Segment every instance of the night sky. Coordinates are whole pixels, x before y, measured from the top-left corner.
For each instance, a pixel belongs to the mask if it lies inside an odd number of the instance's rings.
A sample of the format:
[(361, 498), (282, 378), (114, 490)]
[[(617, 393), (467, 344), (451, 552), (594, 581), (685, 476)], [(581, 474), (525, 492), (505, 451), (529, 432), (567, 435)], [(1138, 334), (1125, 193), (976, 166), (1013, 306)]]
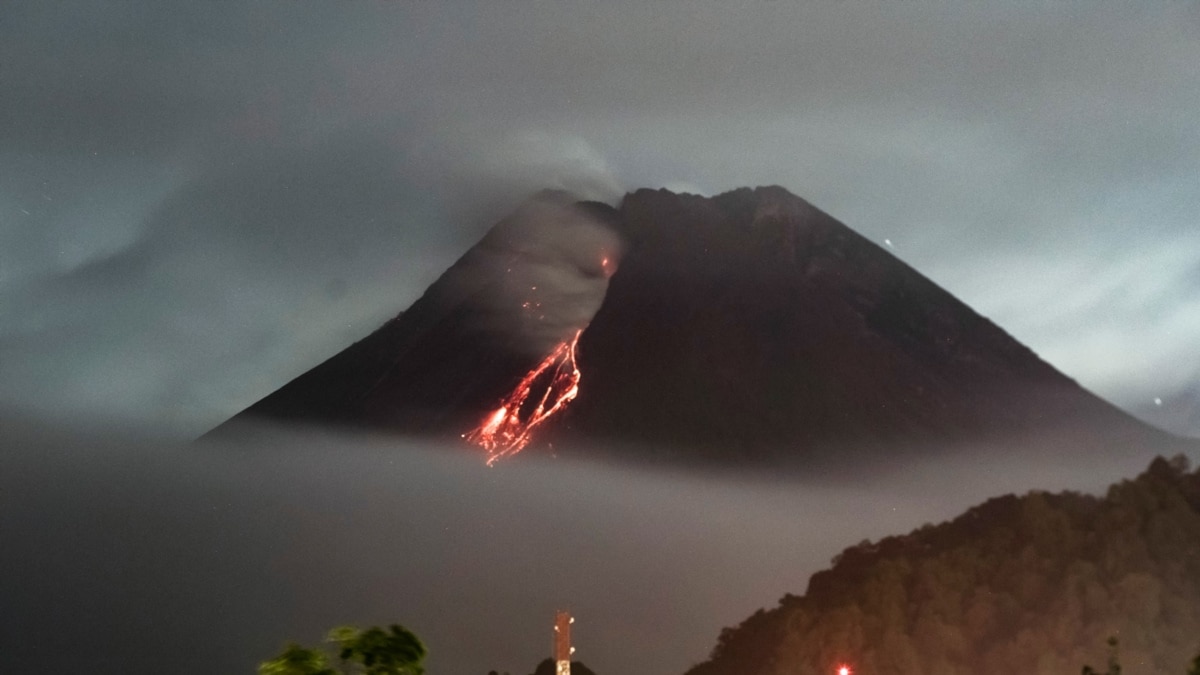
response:
[[(410, 303), (497, 220), (537, 189), (560, 188), (614, 204), (625, 191), (649, 186), (711, 195), (741, 186), (780, 184), (882, 245), (1004, 328), (1083, 386), (1139, 415), (1183, 409), (1174, 429), (1200, 436), (1200, 348), (1200, 4), (982, 3), (605, 2), (4, 2), (0, 7), (0, 422), (0, 515), (5, 551), (0, 557), (0, 653), (44, 665), (61, 626), (92, 630), (111, 672), (160, 672), (165, 655), (199, 647), (249, 671), (285, 638), (311, 641), (343, 620), (404, 621), (428, 639), (441, 673), (530, 672), (545, 648), (556, 603), (580, 607), (581, 656), (598, 672), (676, 673), (705, 656), (720, 628), (793, 591), (842, 547), (946, 517), (1002, 490), (1096, 488), (1143, 467), (1154, 450), (1087, 462), (1008, 455), (1006, 462), (882, 468), (861, 479), (788, 488), (560, 465), (480, 474), (479, 463), (404, 452), (402, 461), (363, 439), (267, 442), (261, 453), (194, 453), (187, 442), (372, 330)], [(162, 631), (141, 669), (127, 651), (145, 632)], [(567, 538), (580, 553), (566, 573), (546, 553)], [(70, 425), (85, 429), (65, 438), (46, 429)], [(549, 518), (556, 495), (572, 505)]]

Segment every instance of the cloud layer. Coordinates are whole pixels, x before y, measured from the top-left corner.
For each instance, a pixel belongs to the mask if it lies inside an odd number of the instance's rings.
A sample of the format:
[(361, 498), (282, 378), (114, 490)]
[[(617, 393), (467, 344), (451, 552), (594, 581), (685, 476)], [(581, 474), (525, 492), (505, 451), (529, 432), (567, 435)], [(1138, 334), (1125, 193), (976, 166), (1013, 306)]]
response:
[(1030, 488), (1093, 490), (1145, 469), (1155, 449), (1139, 447), (1110, 457), (1070, 445), (1054, 457), (1013, 448), (966, 448), (933, 460), (838, 465), (834, 473), (790, 480), (692, 474), (524, 457), (489, 469), (475, 452), (341, 436), (262, 435), (251, 445), (177, 445), (102, 428), (81, 434), (29, 430), (9, 417), (0, 440), (9, 451), (0, 454), (0, 598), (0, 666), (14, 672), (156, 673), (166, 671), (193, 674), (249, 672), (290, 640), (313, 644), (334, 624), (403, 622), (428, 641), (431, 673), (529, 672), (549, 651), (553, 611), (566, 607), (580, 618), (573, 630), (579, 658), (598, 672), (679, 673), (708, 654), (721, 630), (789, 593), (802, 594), (809, 576), (845, 547), (948, 518), (991, 495)]

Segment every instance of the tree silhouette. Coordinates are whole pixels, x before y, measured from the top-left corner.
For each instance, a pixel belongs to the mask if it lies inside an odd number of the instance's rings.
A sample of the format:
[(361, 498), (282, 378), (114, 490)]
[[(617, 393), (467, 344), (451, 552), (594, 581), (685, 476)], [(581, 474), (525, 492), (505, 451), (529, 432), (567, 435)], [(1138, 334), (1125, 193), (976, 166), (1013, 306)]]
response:
[(258, 671), (259, 675), (336, 675), (335, 671), (328, 666), (328, 662), (324, 654), (316, 650), (305, 648), (290, 642), (279, 657), (260, 664)]
[[(397, 624), (392, 624), (387, 629), (371, 627), (364, 630), (351, 626), (341, 626), (329, 631), (326, 642), (336, 645), (341, 674), (346, 675), (424, 675), (423, 661), (428, 652), (416, 634)], [(259, 664), (258, 675), (338, 675), (338, 671), (329, 666), (329, 660), (323, 652), (289, 643), (277, 658)]]
[(363, 675), (423, 675), (424, 669), (422, 663), (427, 653), (424, 645), (417, 636), (398, 624), (391, 624), (387, 630), (377, 627), (360, 630), (351, 626), (337, 627), (329, 633), (329, 641), (339, 645), (339, 658), (345, 665), (354, 664), (361, 665)]
[[(1126, 662), (1139, 664), (1138, 670), (1185, 674), (1196, 653), (1200, 624), (1200, 470), (1189, 472), (1187, 458), (1155, 459), (1139, 477), (1114, 484), (1104, 495), (1036, 492), (992, 498), (949, 522), (850, 547), (835, 558), (832, 568), (813, 574), (803, 596), (785, 595), (774, 608), (759, 610), (734, 627), (722, 631), (708, 660), (693, 667), (685, 675), (825, 675), (842, 659), (853, 659), (857, 671), (874, 675), (969, 672), (979, 675), (1008, 675), (1015, 672), (1080, 673), (1081, 664), (1094, 663), (1087, 675), (1115, 675)], [(1104, 663), (1104, 639), (1111, 634), (1120, 636), (1120, 658)]]

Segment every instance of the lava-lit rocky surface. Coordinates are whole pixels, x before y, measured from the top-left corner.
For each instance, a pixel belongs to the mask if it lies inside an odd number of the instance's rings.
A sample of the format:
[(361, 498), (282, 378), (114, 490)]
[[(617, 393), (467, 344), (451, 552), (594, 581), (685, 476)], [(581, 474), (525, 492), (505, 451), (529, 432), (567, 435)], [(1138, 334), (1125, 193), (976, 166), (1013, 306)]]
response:
[[(535, 306), (540, 294), (529, 287), (567, 275), (573, 284), (607, 276), (600, 261), (620, 244), (610, 228), (598, 233), (597, 228), (616, 217), (613, 208), (598, 203), (563, 203), (563, 194), (543, 193), (494, 228), (450, 268), (411, 307), (374, 332), (265, 397), (207, 435), (213, 437), (239, 433), (243, 422), (262, 421), (459, 437), (478, 424), (553, 347), (556, 341), (574, 336), (578, 327), (547, 322)], [(575, 229), (583, 244), (548, 241), (558, 227)], [(570, 312), (557, 312), (559, 322), (572, 318)], [(571, 287), (548, 300), (561, 300)]]
[[(538, 429), (533, 446), (576, 439), (671, 449), (668, 454), (730, 460), (798, 456), (823, 444), (919, 444), (1082, 425), (1099, 437), (1158, 434), (1086, 391), (997, 327), (892, 255), (781, 187), (738, 190), (711, 198), (642, 189), (626, 196), (617, 210), (593, 203), (562, 206), (568, 216), (582, 214), (605, 230), (563, 254), (585, 278), (609, 276), (608, 256), (624, 251), (600, 307), (578, 341), (579, 390), (577, 399)], [(554, 348), (544, 329), (532, 343), (526, 288), (510, 289), (509, 264), (540, 264), (535, 240), (552, 230), (523, 227), (516, 216), (496, 226), (408, 310), (373, 333), (233, 418), (339, 425), (461, 438), (484, 422), (530, 369)]]

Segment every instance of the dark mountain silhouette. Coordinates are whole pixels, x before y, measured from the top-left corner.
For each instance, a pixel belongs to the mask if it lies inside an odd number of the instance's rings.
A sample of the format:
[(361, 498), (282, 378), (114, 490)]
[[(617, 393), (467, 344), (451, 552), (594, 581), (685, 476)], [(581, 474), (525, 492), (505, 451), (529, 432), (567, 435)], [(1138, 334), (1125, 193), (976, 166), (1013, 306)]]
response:
[[(234, 417), (234, 422), (257, 419), (460, 437), (486, 419), (527, 372), (558, 344), (586, 325), (578, 342), (579, 398), (536, 430), (534, 445), (578, 439), (667, 448), (663, 453), (728, 461), (797, 457), (820, 445), (927, 443), (1078, 427), (1090, 429), (1097, 443), (1165, 437), (1081, 388), (996, 326), (880, 247), (781, 187), (742, 189), (710, 198), (645, 189), (627, 195), (618, 209), (595, 203), (572, 203), (561, 193), (544, 194), (495, 227), (401, 316)], [(518, 409), (520, 418), (531, 416), (536, 393)], [(548, 375), (532, 384), (544, 390)]]
[(1136, 436), (1145, 428), (1077, 385), (999, 328), (882, 248), (780, 187), (736, 190), (710, 199), (643, 189), (624, 198), (618, 222), (629, 248), (596, 316), (580, 341), (579, 353), (585, 384), (566, 418), (583, 435), (644, 441), (669, 447), (709, 448), (712, 453), (761, 453), (827, 442), (921, 442), (1026, 433), (1058, 426), (1118, 429)]
[(686, 675), (830, 675), (843, 663), (853, 671), (875, 675), (909, 675), (913, 673), (978, 673), (982, 675), (1078, 672), (1083, 663), (1104, 663), (1107, 637), (1117, 636), (1125, 672), (1179, 675), (1200, 649), (1200, 470), (1189, 473), (1185, 457), (1168, 461), (1158, 457), (1140, 477), (1112, 486), (1102, 498), (1073, 493), (1012, 495), (991, 499), (950, 522), (846, 549), (834, 559), (832, 568), (813, 575), (803, 596), (785, 595), (776, 608), (760, 610), (736, 627), (723, 630), (709, 660), (691, 668)]

